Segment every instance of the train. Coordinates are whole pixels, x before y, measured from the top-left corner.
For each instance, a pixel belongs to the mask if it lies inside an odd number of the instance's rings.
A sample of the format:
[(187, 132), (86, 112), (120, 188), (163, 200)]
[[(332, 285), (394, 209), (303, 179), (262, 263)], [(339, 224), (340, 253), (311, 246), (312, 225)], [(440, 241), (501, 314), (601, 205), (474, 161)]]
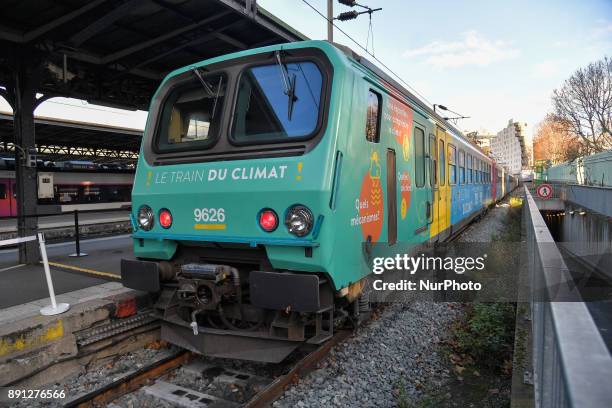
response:
[(320, 344), (329, 339), (342, 322), (355, 321), (369, 306), (367, 283), (371, 273), (368, 248), (394, 249), (397, 243), (432, 243), (446, 241), (514, 189), (519, 181), (420, 100), (362, 56), (343, 46), (323, 41), (305, 41), (247, 50), (210, 59), (171, 72), (162, 82), (151, 102), (132, 191), (134, 259), (121, 260), (122, 285), (154, 294), (154, 311), (160, 319), (162, 338), (181, 347), (209, 356), (271, 362), (281, 361), (303, 343)]
[[(59, 207), (61, 211), (69, 211), (73, 209), (85, 210), (90, 208), (101, 209), (107, 209), (129, 207), (134, 174), (133, 170), (116, 165), (110, 166), (102, 166), (86, 161), (67, 161), (52, 163), (39, 163), (37, 167), (37, 189), (38, 205)], [(0, 217), (9, 217), (17, 215), (17, 197), (14, 164), (14, 159), (0, 158)]]

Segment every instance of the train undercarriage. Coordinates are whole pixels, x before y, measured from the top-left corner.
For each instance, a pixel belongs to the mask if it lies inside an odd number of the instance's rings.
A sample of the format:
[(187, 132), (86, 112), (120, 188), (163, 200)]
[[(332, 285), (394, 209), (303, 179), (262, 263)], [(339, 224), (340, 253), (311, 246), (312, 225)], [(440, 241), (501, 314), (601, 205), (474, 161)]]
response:
[(125, 286), (156, 293), (155, 310), (162, 322), (162, 338), (181, 347), (209, 356), (241, 359), (265, 362), (280, 362), (303, 343), (320, 344), (332, 337), (335, 329), (348, 323), (355, 324), (369, 312), (368, 300), (361, 292), (361, 282), (340, 293), (336, 292), (325, 275), (272, 270), (263, 249), (223, 248), (217, 246), (213, 248), (200, 247), (182, 248), (172, 262), (155, 262), (143, 260), (122, 260), (122, 277)]

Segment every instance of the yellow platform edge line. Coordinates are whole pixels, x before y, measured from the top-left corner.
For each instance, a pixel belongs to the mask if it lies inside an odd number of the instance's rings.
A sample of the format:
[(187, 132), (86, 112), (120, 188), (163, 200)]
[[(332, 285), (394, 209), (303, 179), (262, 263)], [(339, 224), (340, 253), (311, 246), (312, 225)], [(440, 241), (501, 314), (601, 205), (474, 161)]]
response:
[(69, 265), (64, 264), (56, 262), (48, 262), (50, 266), (55, 266), (55, 267), (67, 269), (94, 275), (114, 278), (115, 279), (119, 279), (122, 277), (119, 275), (90, 269)]

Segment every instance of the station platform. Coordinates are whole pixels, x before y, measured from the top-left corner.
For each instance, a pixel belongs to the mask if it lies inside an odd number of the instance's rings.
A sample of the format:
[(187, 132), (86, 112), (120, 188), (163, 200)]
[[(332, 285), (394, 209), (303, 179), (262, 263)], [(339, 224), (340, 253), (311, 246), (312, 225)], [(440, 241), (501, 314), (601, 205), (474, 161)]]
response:
[[(89, 254), (84, 257), (70, 257), (75, 251), (74, 242), (65, 242), (46, 245), (55, 291), (60, 302), (74, 303), (81, 298), (94, 295), (97, 290), (104, 288), (121, 289), (120, 278), (120, 262), (122, 258), (132, 258), (132, 238), (128, 235), (115, 236), (85, 240), (81, 240), (81, 251)], [(48, 304), (48, 293), (42, 265), (19, 265), (17, 249), (8, 249), (0, 251), (0, 322), (4, 315), (40, 309), (42, 303)]]
[(118, 282), (107, 282), (102, 284), (66, 293), (57, 297), (58, 302), (70, 302), (70, 309), (62, 314), (51, 316), (44, 316), (39, 313), (40, 307), (49, 305), (49, 299), (29, 303), (0, 310), (0, 387), (11, 385), (27, 387), (37, 387), (48, 383), (50, 377), (60, 381), (67, 376), (84, 371), (85, 367), (97, 364), (116, 353), (136, 350), (159, 339), (159, 325), (154, 317), (149, 316), (150, 300), (148, 294), (125, 288)]
[(50, 305), (50, 301), (42, 265), (18, 265), (17, 249), (7, 249), (0, 251), (0, 379), (0, 386), (26, 381), (26, 385), (44, 384), (49, 374), (60, 378), (81, 369), (95, 359), (108, 353), (109, 341), (104, 341), (106, 335), (124, 331), (137, 330), (142, 332), (137, 342), (131, 342), (128, 336), (117, 344), (118, 348), (141, 347), (145, 343), (156, 340), (159, 336), (155, 319), (149, 316), (150, 299), (148, 294), (123, 287), (120, 281), (120, 259), (132, 257), (132, 238), (128, 235), (90, 239), (81, 241), (81, 251), (90, 254), (84, 257), (69, 257), (75, 251), (74, 242), (65, 242), (46, 245), (57, 302), (70, 304), (69, 311), (53, 316), (42, 316), (40, 308)]

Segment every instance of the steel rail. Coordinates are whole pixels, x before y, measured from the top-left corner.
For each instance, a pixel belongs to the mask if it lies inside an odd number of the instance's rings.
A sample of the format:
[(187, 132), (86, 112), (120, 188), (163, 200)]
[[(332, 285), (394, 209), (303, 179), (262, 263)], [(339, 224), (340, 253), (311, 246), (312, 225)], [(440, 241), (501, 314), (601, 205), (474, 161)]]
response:
[(179, 367), (193, 358), (193, 353), (185, 351), (180, 352), (145, 366), (122, 377), (90, 392), (80, 396), (64, 404), (64, 408), (82, 408), (87, 407), (102, 406), (115, 399), (121, 396), (136, 390), (147, 383), (171, 370)]
[(340, 330), (329, 340), (297, 362), (289, 372), (277, 378), (265, 388), (250, 399), (244, 406), (246, 408), (255, 408), (266, 407), (279, 398), (284, 392), (286, 387), (312, 370), (317, 363), (327, 356), (333, 347), (347, 339), (352, 334), (352, 330)]

